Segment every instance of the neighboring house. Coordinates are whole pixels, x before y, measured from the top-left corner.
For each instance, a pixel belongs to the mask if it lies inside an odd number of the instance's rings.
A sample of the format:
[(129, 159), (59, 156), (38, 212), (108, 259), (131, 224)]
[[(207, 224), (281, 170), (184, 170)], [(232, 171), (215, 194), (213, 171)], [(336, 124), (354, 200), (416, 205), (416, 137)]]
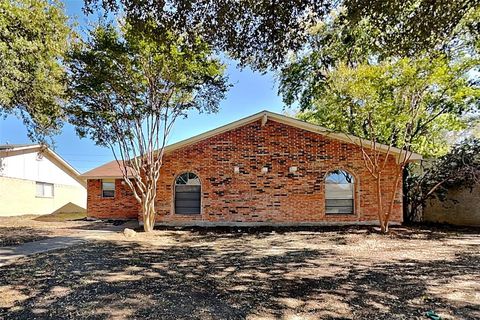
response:
[(74, 168), (50, 149), (37, 145), (0, 145), (0, 216), (8, 216), (28, 214), (48, 214), (71, 202), (81, 207), (86, 208), (86, 182)]
[[(156, 206), (158, 224), (174, 225), (293, 225), (350, 224), (377, 224), (376, 192), (375, 181), (364, 166), (361, 150), (354, 142), (359, 143), (358, 137), (343, 134), (333, 133), (326, 129), (300, 120), (265, 111), (166, 147), (158, 187)], [(88, 186), (87, 214), (91, 217), (121, 219), (137, 218), (140, 211), (136, 200), (123, 180), (117, 163), (113, 161), (83, 174)], [(394, 176), (393, 169), (398, 165), (396, 161), (400, 150), (392, 147), (382, 183), (388, 191), (393, 191)], [(402, 223), (402, 187), (399, 183), (392, 219), (393, 223)], [(411, 161), (420, 160), (420, 155), (412, 154)], [(379, 146), (383, 150), (387, 150), (387, 146)]]
[(471, 189), (469, 188), (453, 187), (448, 190), (445, 201), (441, 201), (437, 198), (428, 199), (425, 207), (423, 211), (423, 220), (425, 221), (439, 223), (446, 223), (454, 225), (473, 226), (480, 226), (480, 208), (479, 204), (480, 194), (480, 185), (478, 184)]

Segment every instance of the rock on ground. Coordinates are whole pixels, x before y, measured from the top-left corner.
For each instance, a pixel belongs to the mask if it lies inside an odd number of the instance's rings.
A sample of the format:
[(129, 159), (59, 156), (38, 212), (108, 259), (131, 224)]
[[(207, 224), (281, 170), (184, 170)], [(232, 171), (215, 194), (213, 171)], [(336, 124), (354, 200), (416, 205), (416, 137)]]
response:
[(137, 232), (132, 229), (126, 228), (125, 228), (123, 232), (124, 236), (128, 238), (130, 238), (135, 237), (136, 233)]

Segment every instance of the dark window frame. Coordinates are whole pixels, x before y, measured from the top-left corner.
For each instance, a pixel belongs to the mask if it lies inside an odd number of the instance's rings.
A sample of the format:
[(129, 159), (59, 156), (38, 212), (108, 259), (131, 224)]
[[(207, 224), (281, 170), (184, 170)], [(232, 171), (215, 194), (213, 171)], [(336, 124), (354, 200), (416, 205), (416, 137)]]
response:
[(196, 216), (202, 214), (202, 186), (201, 181), (199, 177), (196, 173), (192, 172), (184, 172), (175, 177), (174, 181), (173, 208), (174, 214), (179, 215), (187, 215)]
[[(102, 187), (101, 194), (103, 199), (114, 199), (116, 195), (116, 185), (115, 180), (111, 181), (113, 180), (102, 179), (101, 181)], [(113, 184), (113, 189), (109, 188), (110, 189), (105, 189), (104, 185), (105, 183), (109, 183)], [(109, 196), (108, 192), (112, 192), (111, 193)], [(107, 190), (107, 194), (105, 193)]]

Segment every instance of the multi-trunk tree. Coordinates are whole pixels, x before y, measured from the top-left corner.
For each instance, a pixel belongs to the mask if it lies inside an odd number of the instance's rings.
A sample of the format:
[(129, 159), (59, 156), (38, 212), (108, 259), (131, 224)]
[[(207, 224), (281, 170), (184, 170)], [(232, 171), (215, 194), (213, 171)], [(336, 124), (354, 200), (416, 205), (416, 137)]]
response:
[(215, 112), (228, 87), (224, 72), (225, 67), (217, 58), (213, 57), (211, 49), (200, 39), (186, 43), (182, 35), (167, 31), (155, 38), (140, 32), (126, 24), (121, 26), (107, 25), (99, 25), (90, 34), (87, 40), (76, 43), (68, 57), (70, 103), (67, 108), (69, 119), (81, 137), (90, 137), (99, 145), (111, 147), (126, 183), (131, 189), (141, 208), (141, 213), (145, 231), (152, 231), (155, 223), (155, 202), (157, 194), (157, 187), (165, 145), (176, 120), (181, 117), (186, 117), (189, 110)]
[[(389, 27), (389, 22), (382, 23), (364, 12), (374, 12), (380, 8), (389, 9), (391, 4), (388, 0), (382, 5), (366, 8), (357, 2), (358, 16), (355, 23), (351, 23), (353, 2), (345, 1), (346, 7), (333, 11), (329, 18), (311, 28), (307, 49), (293, 54), (281, 70), (279, 91), (287, 105), (298, 105), (301, 117), (337, 131), (353, 134), (373, 142), (365, 144), (357, 142), (363, 153), (365, 166), (377, 181), (378, 206), (379, 220), (383, 230), (388, 231), (388, 223), (397, 194), (384, 189), (381, 182), (387, 164), (386, 159), (394, 146), (401, 151), (401, 156), (397, 156), (398, 171), (396, 175), (396, 191), (404, 168), (408, 162), (412, 152), (417, 152), (429, 157), (448, 153), (449, 145), (445, 133), (465, 128), (467, 115), (478, 112), (480, 96), (478, 82), (479, 61), (478, 18), (480, 11), (477, 4), (465, 11), (461, 18), (452, 22), (452, 29), (442, 35), (430, 34), (436, 44), (430, 47), (414, 46), (410, 49), (408, 36), (400, 47), (391, 46), (389, 38), (401, 33), (401, 29), (422, 20), (420, 16), (408, 23)], [(417, 1), (418, 8), (408, 7), (416, 1), (404, 1), (407, 11), (400, 13), (399, 18), (409, 10), (414, 18), (416, 11), (429, 10)], [(451, 5), (461, 5), (452, 1)], [(388, 147), (379, 147), (380, 143)]]
[[(377, 63), (366, 63), (350, 66), (342, 63), (325, 73), (326, 79), (322, 94), (310, 96), (313, 106), (299, 115), (303, 118), (323, 125), (336, 131), (349, 133), (369, 140), (369, 142), (351, 140), (361, 148), (365, 167), (376, 181), (378, 219), (383, 232), (388, 231), (388, 225), (398, 194), (399, 186), (405, 166), (411, 160), (412, 152), (434, 154), (445, 153), (442, 131), (454, 129), (463, 125), (461, 115), (470, 111), (478, 110), (480, 102), (480, 89), (470, 81), (469, 75), (472, 65), (466, 61), (453, 62), (441, 55), (437, 57), (429, 57), (413, 59), (407, 58), (394, 59)], [(388, 157), (394, 157), (397, 163), (393, 191), (387, 190), (382, 182), (389, 163)], [(401, 154), (393, 156), (392, 152), (393, 148), (399, 149)], [(380, 144), (388, 146), (381, 148)]]

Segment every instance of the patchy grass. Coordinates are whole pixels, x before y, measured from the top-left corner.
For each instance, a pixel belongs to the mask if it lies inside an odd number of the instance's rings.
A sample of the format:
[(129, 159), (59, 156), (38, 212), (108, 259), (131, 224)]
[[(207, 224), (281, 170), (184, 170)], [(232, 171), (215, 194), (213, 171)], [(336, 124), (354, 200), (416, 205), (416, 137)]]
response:
[(29, 257), (0, 269), (0, 318), (11, 319), (76, 319), (142, 318), (159, 319), (426, 319), (425, 312), (432, 309), (445, 319), (480, 319), (480, 235), (476, 231), (397, 228), (388, 237), (363, 228), (344, 228), (332, 231), (327, 229), (321, 231), (257, 230), (253, 232), (233, 232), (229, 230), (186, 230), (180, 231), (162, 230), (149, 234), (140, 234), (133, 240), (92, 241), (87, 244)]

